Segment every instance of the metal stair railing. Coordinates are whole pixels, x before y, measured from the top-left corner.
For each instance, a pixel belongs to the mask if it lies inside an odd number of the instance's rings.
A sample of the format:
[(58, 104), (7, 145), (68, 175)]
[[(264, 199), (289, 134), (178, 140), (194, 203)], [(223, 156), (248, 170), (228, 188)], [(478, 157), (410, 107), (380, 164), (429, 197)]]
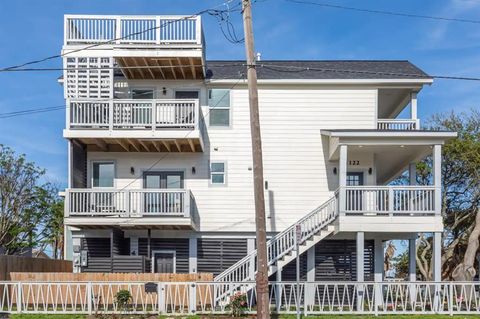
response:
[[(267, 243), (267, 254), (268, 266), (272, 266), (280, 259), (294, 250), (295, 246), (297, 225), (300, 225), (301, 233), (301, 238), (299, 244), (301, 244), (313, 236), (326, 226), (335, 220), (338, 214), (338, 191), (334, 196), (289, 227), (272, 238)], [(254, 275), (257, 270), (256, 264), (257, 250), (255, 249), (233, 265), (218, 275), (214, 279), (215, 282), (231, 282), (229, 283), (242, 282), (248, 280), (254, 280)]]

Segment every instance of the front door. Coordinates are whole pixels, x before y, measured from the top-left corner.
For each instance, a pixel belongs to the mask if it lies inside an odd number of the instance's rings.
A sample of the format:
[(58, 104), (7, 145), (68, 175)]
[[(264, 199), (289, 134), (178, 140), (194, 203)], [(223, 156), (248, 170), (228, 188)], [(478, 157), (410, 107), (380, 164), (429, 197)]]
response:
[(144, 173), (144, 189), (157, 189), (157, 191), (147, 192), (145, 194), (145, 205), (144, 209), (145, 213), (156, 214), (180, 212), (183, 205), (183, 197), (179, 195), (179, 192), (171, 192), (163, 191), (163, 189), (179, 190), (184, 188), (184, 176), (183, 172), (175, 171), (164, 171), (162, 172), (148, 172)]
[(174, 253), (172, 252), (154, 252), (153, 255), (153, 272), (158, 273), (175, 273), (175, 262)]
[[(362, 212), (364, 208), (363, 205), (363, 195), (361, 190), (355, 189), (347, 189), (347, 200), (346, 207), (348, 211), (358, 212)], [(347, 186), (364, 186), (364, 172), (347, 172), (347, 180), (346, 182)]]

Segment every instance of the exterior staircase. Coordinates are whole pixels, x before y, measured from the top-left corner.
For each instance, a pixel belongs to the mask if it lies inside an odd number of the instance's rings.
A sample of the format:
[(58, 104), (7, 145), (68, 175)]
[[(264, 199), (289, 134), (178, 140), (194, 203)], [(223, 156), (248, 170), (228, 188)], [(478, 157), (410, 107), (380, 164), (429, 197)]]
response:
[[(297, 228), (300, 232), (299, 249), (299, 254), (303, 253), (323, 239), (333, 233), (336, 230), (332, 223), (338, 215), (338, 192), (330, 199), (272, 238), (267, 243), (267, 255), (269, 270), (268, 275), (271, 275), (295, 259), (297, 251), (295, 251), (297, 236)], [(254, 250), (236, 263), (215, 277), (213, 281), (221, 283), (237, 283), (254, 280), (257, 269), (257, 250)]]

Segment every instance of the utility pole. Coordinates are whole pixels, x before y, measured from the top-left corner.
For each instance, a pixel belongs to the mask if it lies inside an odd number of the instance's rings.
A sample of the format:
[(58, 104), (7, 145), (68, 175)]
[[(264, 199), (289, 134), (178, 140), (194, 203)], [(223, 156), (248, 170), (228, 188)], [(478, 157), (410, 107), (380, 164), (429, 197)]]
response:
[(266, 319), (270, 318), (269, 309), (268, 282), (268, 267), (266, 237), (266, 228), (265, 211), (263, 167), (261, 137), (259, 117), (258, 99), (257, 78), (254, 45), (251, 5), (251, 0), (242, 0), (242, 6), (244, 29), (245, 44), (247, 60), (247, 71), (249, 98), (252, 148), (253, 165), (254, 185), (255, 216), (256, 226), (257, 262), (256, 287), (257, 297), (257, 318), (262, 319)]

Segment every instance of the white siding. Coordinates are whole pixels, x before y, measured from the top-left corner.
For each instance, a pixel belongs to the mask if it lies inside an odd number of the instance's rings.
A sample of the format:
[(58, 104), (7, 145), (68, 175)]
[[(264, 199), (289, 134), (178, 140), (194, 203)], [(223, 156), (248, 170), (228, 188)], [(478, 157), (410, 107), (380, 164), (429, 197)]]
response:
[[(259, 96), (264, 158), (264, 175), (269, 187), (266, 192), (267, 226), (269, 230), (281, 230), (329, 198), (338, 185), (338, 175), (333, 175), (333, 168), (336, 164), (327, 162), (327, 142), (320, 134), (320, 129), (374, 129), (375, 120), (377, 89), (304, 89), (274, 88), (260, 89)], [(198, 207), (201, 231), (254, 231), (254, 214), (251, 148), (247, 89), (233, 89), (231, 95), (232, 127), (209, 127), (204, 153), (161, 154), (157, 153), (88, 153), (89, 169), (91, 161), (97, 159), (114, 159), (116, 163), (116, 187), (138, 188), (142, 188), (142, 179), (134, 179), (161, 157), (155, 169), (177, 169), (185, 171), (185, 188), (191, 189)], [(208, 172), (209, 162), (217, 160), (227, 162), (227, 185), (210, 185)], [(367, 157), (361, 170), (373, 166), (373, 157)], [(204, 90), (201, 104), (205, 105), (206, 95)], [(134, 167), (135, 175), (130, 174), (130, 167)], [(192, 175), (192, 167), (195, 167), (196, 173)], [(209, 111), (205, 107), (204, 114)]]

